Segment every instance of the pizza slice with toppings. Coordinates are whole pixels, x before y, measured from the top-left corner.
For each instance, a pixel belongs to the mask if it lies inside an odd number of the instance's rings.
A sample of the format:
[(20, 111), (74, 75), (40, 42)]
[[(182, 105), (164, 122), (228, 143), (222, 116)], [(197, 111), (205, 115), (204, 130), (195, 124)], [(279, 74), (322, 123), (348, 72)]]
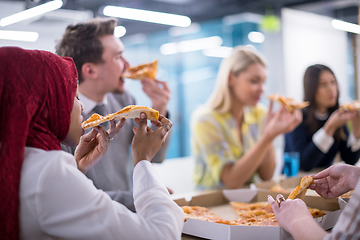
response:
[(130, 105), (125, 107), (119, 111), (115, 113), (106, 115), (107, 116), (102, 116), (98, 114), (95, 113), (88, 118), (87, 120), (82, 123), (82, 128), (85, 129), (91, 128), (97, 126), (102, 123), (107, 121), (114, 120), (119, 120), (125, 118), (125, 119), (134, 118), (140, 118), (140, 113), (142, 112), (146, 113), (148, 119), (152, 121), (157, 121), (159, 118), (159, 113), (158, 111), (148, 107), (143, 106), (131, 105)]
[(360, 111), (360, 101), (358, 100), (357, 100), (347, 103), (341, 105), (340, 108), (341, 108), (347, 111)]
[(292, 98), (282, 96), (278, 94), (273, 94), (268, 96), (269, 99), (272, 100), (276, 101), (284, 105), (287, 110), (292, 113), (295, 110), (304, 108), (309, 105), (309, 102), (298, 102), (296, 101)]
[(144, 64), (129, 68), (123, 73), (123, 77), (133, 79), (142, 80), (146, 78), (149, 78), (153, 80), (156, 78), (157, 70), (157, 60), (156, 60), (153, 62)]
[(302, 178), (299, 186), (298, 186), (289, 194), (288, 199), (293, 199), (298, 198), (303, 199), (306, 193), (307, 189), (314, 181), (313, 177), (309, 176), (306, 176)]

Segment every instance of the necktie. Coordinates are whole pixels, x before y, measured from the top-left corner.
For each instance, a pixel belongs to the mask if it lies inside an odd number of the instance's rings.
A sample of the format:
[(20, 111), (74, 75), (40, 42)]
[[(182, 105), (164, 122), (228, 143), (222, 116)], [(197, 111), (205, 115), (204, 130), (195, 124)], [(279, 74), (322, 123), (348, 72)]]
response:
[[(107, 115), (107, 109), (106, 105), (102, 104), (100, 105), (96, 105), (93, 110), (93, 113), (95, 113), (99, 114), (103, 116)], [(101, 123), (100, 126), (102, 126), (106, 131), (109, 127), (109, 122), (107, 121), (108, 122)]]

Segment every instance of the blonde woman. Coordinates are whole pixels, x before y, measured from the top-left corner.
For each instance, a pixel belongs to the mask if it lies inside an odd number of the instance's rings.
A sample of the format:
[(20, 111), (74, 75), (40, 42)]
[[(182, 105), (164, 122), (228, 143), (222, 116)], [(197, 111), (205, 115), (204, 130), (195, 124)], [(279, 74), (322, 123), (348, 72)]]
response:
[(230, 188), (238, 188), (252, 180), (256, 172), (262, 180), (268, 180), (272, 178), (275, 167), (275, 156), (272, 142), (276, 136), (291, 131), (302, 122), (301, 110), (290, 113), (283, 107), (276, 112), (272, 113), (272, 101), (267, 115), (264, 107), (258, 103), (264, 90), (264, 84), (267, 76), (266, 63), (262, 56), (257, 52), (247, 47), (239, 46), (233, 49), (232, 54), (221, 63), (217, 78), (217, 84), (210, 99), (203, 107), (195, 111), (192, 120), (192, 151), (196, 161), (194, 179), (198, 189), (214, 189), (223, 187)]

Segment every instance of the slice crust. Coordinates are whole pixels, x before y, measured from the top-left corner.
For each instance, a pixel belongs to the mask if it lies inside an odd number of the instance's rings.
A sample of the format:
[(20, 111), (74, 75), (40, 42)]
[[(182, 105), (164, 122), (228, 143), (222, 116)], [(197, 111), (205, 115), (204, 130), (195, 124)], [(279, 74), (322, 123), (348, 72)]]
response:
[(304, 108), (309, 105), (309, 102), (298, 102), (291, 98), (282, 96), (278, 94), (271, 94), (273, 95), (266, 96), (270, 99), (278, 102), (284, 105), (287, 110), (292, 113), (295, 110)]
[(293, 199), (298, 198), (303, 199), (306, 193), (308, 186), (312, 184), (314, 181), (314, 179), (310, 176), (306, 176), (302, 178), (301, 181), (300, 185), (298, 186), (289, 194), (288, 199)]
[(144, 64), (129, 68), (123, 73), (123, 77), (126, 78), (141, 80), (146, 79), (144, 78), (149, 78), (153, 80), (156, 78), (157, 70), (157, 60), (156, 60), (153, 62)]
[(341, 108), (347, 111), (360, 111), (360, 102), (359, 100), (355, 101), (357, 100), (353, 101), (348, 103), (346, 103), (340, 106), (340, 108)]
[(115, 113), (104, 116), (94, 113), (88, 119), (82, 123), (82, 128), (85, 129), (91, 128), (97, 126), (102, 123), (107, 121), (114, 120), (119, 120), (123, 118), (127, 119), (132, 118), (138, 118), (140, 117), (140, 113), (142, 112), (146, 113), (148, 119), (152, 121), (157, 121), (159, 118), (159, 113), (158, 111), (148, 107), (142, 106), (132, 105), (130, 105), (125, 107), (119, 111)]

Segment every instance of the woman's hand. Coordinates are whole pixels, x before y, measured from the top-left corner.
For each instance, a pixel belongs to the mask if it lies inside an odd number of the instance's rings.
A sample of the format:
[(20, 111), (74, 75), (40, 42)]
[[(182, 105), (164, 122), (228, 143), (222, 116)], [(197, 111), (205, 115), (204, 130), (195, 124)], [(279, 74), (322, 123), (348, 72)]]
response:
[(339, 196), (349, 191), (354, 189), (356, 185), (360, 178), (360, 168), (355, 166), (351, 166), (346, 164), (336, 164), (320, 172), (313, 176), (314, 180), (315, 180), (313, 184), (308, 187), (314, 190), (321, 196), (325, 198), (334, 198)]
[(301, 110), (296, 110), (292, 113), (286, 110), (285, 106), (281, 106), (281, 107), (278, 111), (274, 113), (270, 112), (268, 113), (267, 122), (265, 128), (264, 135), (270, 137), (268, 138), (274, 139), (277, 135), (293, 131), (302, 121), (302, 114)]
[(123, 118), (117, 125), (114, 120), (110, 120), (110, 129), (107, 131), (104, 130), (103, 127), (98, 126), (94, 128), (88, 133), (84, 135), (80, 138), (80, 142), (75, 151), (74, 156), (76, 160), (77, 164), (79, 170), (85, 174), (89, 169), (98, 163), (101, 158), (105, 153), (107, 151), (110, 140), (117, 134), (126, 121)]
[(337, 109), (332, 113), (324, 125), (323, 129), (324, 129), (326, 133), (330, 136), (333, 136), (336, 130), (341, 127), (345, 125), (347, 122), (355, 117), (357, 113), (354, 111), (346, 111), (342, 109)]
[(354, 117), (352, 118), (353, 132), (354, 135), (356, 139), (359, 139), (360, 137), (360, 113), (357, 111), (355, 111), (356, 113)]
[(172, 126), (172, 122), (160, 114), (158, 123), (153, 122), (157, 128), (154, 132), (150, 127), (147, 126), (147, 120), (145, 112), (140, 114), (140, 119), (135, 119), (136, 123), (140, 126), (138, 128), (136, 127), (133, 128), (135, 135), (132, 142), (132, 151), (134, 166), (141, 160), (146, 160), (151, 161), (155, 155), (164, 143), (169, 131)]
[(272, 196), (268, 195), (268, 201), (272, 208), (276, 218), (281, 226), (283, 228), (293, 236), (295, 240), (305, 239), (309, 240), (314, 239), (323, 239), (326, 233), (315, 221), (309, 211), (306, 205), (302, 200), (298, 199), (293, 200), (289, 199), (285, 200), (281, 194), (276, 197), (277, 201), (274, 200)]

